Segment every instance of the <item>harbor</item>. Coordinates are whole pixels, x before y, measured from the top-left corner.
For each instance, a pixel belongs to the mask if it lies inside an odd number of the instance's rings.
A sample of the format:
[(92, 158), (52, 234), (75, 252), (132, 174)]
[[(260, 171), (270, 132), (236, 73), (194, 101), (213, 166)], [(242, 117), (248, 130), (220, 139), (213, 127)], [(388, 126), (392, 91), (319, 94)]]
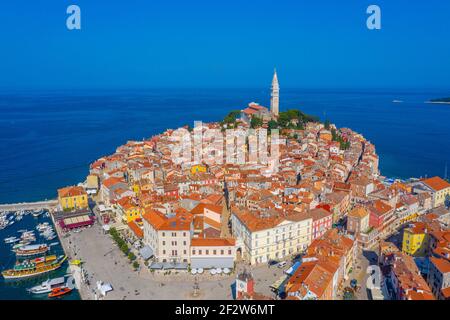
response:
[(75, 300), (81, 299), (78, 291), (71, 288), (66, 289), (66, 283), (44, 290), (39, 288), (46, 282), (58, 283), (55, 279), (67, 279), (69, 263), (56, 233), (49, 211), (43, 208), (51, 208), (53, 203), (41, 202), (37, 204), (8, 205), (7, 208), (23, 208), (17, 211), (6, 210), (4, 205), (0, 211), (0, 270), (2, 274), (0, 278), (0, 299), (19, 300), (44, 300), (53, 298)]

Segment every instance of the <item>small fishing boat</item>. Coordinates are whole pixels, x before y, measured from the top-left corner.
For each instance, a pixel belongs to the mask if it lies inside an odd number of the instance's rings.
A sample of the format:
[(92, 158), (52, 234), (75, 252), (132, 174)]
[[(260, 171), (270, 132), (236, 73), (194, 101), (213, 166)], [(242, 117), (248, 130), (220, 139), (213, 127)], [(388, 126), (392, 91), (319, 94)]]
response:
[(44, 213), (44, 209), (40, 209), (42, 210), (36, 210), (31, 214), (35, 217), (38, 217)]
[(62, 296), (71, 292), (73, 289), (66, 287), (61, 287), (53, 289), (52, 290), (48, 295), (49, 298), (53, 298)]
[(12, 249), (15, 250), (13, 249), (17, 249), (27, 245), (31, 244), (31, 241), (27, 241), (21, 240), (20, 242), (15, 244), (16, 245), (13, 245)]
[(11, 244), (19, 241), (22, 239), (15, 237), (7, 237), (9, 238), (5, 238), (4, 241), (7, 244)]

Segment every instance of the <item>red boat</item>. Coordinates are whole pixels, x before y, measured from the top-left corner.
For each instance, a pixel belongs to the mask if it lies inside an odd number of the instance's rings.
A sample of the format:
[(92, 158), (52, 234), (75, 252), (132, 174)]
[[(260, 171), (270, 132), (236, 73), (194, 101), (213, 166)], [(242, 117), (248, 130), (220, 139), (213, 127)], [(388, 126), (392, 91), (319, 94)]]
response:
[(59, 297), (71, 292), (73, 290), (67, 287), (60, 287), (58, 288), (54, 288), (48, 295), (49, 298), (52, 298)]

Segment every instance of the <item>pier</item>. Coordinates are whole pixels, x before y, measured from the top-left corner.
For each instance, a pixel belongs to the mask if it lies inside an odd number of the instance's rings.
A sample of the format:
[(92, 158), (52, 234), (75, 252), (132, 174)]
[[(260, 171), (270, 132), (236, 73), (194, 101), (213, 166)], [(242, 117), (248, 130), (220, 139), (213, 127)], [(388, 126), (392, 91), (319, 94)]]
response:
[(43, 209), (50, 210), (54, 209), (58, 205), (58, 201), (56, 199), (54, 200), (43, 201), (33, 202), (27, 202), (11, 204), (0, 204), (0, 211), (10, 211), (29, 210), (38, 210)]

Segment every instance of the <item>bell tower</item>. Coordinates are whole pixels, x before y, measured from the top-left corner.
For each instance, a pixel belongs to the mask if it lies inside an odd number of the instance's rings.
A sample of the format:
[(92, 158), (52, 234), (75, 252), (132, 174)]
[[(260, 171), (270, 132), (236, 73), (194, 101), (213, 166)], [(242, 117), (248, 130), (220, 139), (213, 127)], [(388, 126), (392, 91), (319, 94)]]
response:
[(274, 70), (274, 73), (272, 82), (271, 93), (271, 97), (270, 110), (273, 115), (278, 116), (279, 112), (279, 85), (276, 70)]

